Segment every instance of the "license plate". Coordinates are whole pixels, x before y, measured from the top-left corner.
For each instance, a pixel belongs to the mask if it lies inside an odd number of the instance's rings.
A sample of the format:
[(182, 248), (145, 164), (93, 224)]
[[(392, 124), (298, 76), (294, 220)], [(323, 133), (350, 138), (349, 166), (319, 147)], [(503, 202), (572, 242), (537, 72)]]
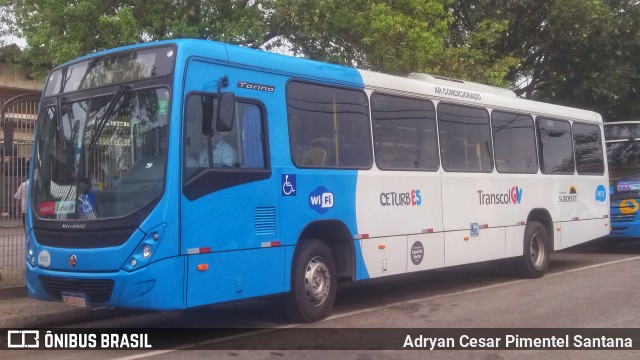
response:
[(66, 293), (62, 293), (61, 295), (64, 303), (70, 305), (82, 307), (86, 307), (88, 306), (88, 302), (86, 296), (83, 294)]

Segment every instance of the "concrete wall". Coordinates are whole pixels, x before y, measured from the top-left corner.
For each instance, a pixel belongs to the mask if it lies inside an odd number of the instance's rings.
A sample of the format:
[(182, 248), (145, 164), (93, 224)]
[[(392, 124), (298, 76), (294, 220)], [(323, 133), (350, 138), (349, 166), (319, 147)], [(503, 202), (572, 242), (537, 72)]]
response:
[(15, 65), (0, 61), (0, 91), (6, 91), (13, 90), (19, 92), (15, 95), (23, 93), (36, 91), (37, 92), (42, 91), (43, 84), (43, 80), (36, 80), (30, 75), (30, 71), (19, 67)]

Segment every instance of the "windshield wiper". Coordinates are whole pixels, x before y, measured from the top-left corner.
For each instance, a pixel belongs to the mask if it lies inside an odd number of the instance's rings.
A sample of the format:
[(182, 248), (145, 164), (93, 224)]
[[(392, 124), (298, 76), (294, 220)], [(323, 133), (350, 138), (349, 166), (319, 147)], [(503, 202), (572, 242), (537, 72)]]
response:
[(109, 118), (114, 111), (117, 104), (124, 94), (131, 89), (130, 85), (122, 85), (118, 90), (113, 96), (110, 101), (108, 106), (101, 118), (97, 120), (95, 129), (88, 147), (89, 150), (93, 150), (95, 146), (100, 135), (104, 129), (106, 125)]

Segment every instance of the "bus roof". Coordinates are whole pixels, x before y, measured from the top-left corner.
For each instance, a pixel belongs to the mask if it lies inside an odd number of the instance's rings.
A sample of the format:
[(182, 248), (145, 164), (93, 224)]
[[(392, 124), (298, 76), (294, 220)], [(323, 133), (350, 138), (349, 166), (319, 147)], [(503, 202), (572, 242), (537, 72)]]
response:
[(626, 121), (613, 121), (605, 122), (604, 125), (607, 126), (626, 125), (640, 124), (640, 120), (630, 120)]
[(423, 74), (413, 74), (407, 78), (300, 58), (206, 40), (192, 39), (175, 39), (131, 45), (104, 51), (85, 56), (73, 62), (114, 52), (136, 49), (140, 47), (176, 44), (185, 57), (198, 56), (234, 63), (234, 65), (315, 81), (328, 82), (341, 85), (400, 94), (422, 96), (431, 99), (462, 103), (545, 116), (602, 123), (602, 117), (596, 112), (539, 102), (518, 98), (509, 90), (476, 83)]
[(395, 92), (399, 94), (413, 94), (426, 97), (435, 100), (441, 100), (449, 102), (454, 102), (513, 111), (557, 118), (562, 118), (602, 123), (601, 115), (592, 111), (573, 108), (518, 98), (511, 95), (506, 88), (504, 92), (496, 91), (494, 87), (481, 88), (477, 86), (482, 84), (467, 84), (463, 82), (451, 81), (447, 82), (437, 78), (433, 79), (427, 77), (415, 78), (406, 78), (369, 71), (360, 70), (366, 87), (374, 91)]

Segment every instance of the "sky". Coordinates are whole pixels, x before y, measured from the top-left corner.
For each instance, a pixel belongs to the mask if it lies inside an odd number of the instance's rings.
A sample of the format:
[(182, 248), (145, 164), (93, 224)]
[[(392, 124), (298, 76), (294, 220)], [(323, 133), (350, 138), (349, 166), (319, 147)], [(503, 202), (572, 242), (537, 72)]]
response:
[(18, 38), (14, 36), (1, 36), (0, 38), (4, 43), (8, 45), (9, 44), (16, 43), (19, 47), (23, 49), (26, 45), (26, 40), (21, 38)]

